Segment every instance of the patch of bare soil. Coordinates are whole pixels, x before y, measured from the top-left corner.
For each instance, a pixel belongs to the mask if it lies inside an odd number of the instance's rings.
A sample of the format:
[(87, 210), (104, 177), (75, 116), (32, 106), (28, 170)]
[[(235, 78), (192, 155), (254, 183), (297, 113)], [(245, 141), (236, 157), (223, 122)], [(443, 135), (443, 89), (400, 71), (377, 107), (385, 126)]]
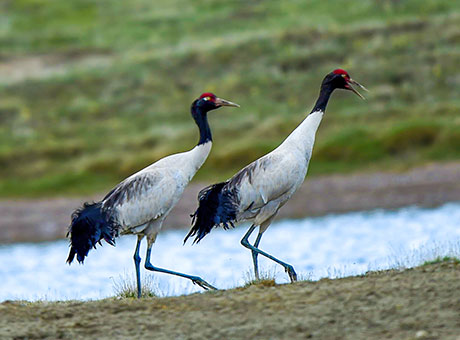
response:
[(0, 60), (0, 82), (8, 84), (13, 84), (32, 79), (39, 79), (63, 75), (76, 68), (93, 68), (106, 66), (110, 64), (112, 58), (108, 51), (73, 51), (73, 52), (27, 56), (21, 56), (4, 60)]
[(332, 280), (326, 279), (316, 282), (304, 282), (273, 286), (257, 285), (225, 291), (201, 293), (178, 297), (142, 299), (107, 300), (84, 302), (38, 302), (34, 303), (6, 301), (0, 305), (0, 339), (147, 339), (318, 339), (435, 339), (460, 340), (460, 264), (455, 260), (402, 271), (390, 271), (370, 273), (364, 276)]
[[(380, 208), (391, 209), (409, 205), (418, 205), (428, 207), (439, 205), (447, 202), (460, 200), (460, 162), (443, 164), (432, 164), (427, 166), (415, 168), (403, 173), (383, 173), (325, 176), (306, 179), (305, 183), (286, 205), (281, 210), (277, 218), (296, 218), (342, 212)], [(72, 211), (81, 205), (85, 201), (99, 200), (104, 194), (92, 197), (80, 198), (66, 198), (15, 200), (8, 200), (0, 201), (0, 243), (48, 241), (65, 237)], [(195, 211), (197, 204), (197, 194), (207, 183), (195, 183), (187, 187), (181, 200), (165, 221), (164, 228), (190, 228), (190, 214)]]

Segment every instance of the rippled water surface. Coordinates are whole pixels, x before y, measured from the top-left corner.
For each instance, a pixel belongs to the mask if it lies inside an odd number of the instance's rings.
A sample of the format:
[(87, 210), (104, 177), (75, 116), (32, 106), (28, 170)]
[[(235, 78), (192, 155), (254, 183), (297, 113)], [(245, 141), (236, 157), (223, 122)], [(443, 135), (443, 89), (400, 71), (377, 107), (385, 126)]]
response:
[[(437, 248), (437, 252), (443, 255), (453, 248), (458, 249), (460, 237), (460, 203), (452, 203), (433, 209), (424, 209), (411, 207), (393, 211), (376, 210), (369, 212), (358, 212), (314, 218), (278, 221), (269, 228), (262, 238), (260, 248), (293, 265), (300, 276), (313, 279), (358, 274), (371, 269), (382, 269), (394, 266), (397, 261), (414, 257), (414, 249), (430, 249)], [(65, 265), (69, 245), (66, 240), (37, 244), (14, 244), (0, 247), (0, 301), (8, 299), (48, 300), (63, 299), (96, 299), (114, 295), (113, 281), (120, 281), (120, 275), (134, 280), (134, 267), (132, 257), (137, 238), (124, 236), (118, 239), (116, 248), (108, 245), (91, 251), (84, 265)], [(244, 225), (228, 231), (216, 229), (197, 245), (182, 245), (186, 230), (162, 232), (153, 248), (152, 263), (157, 266), (200, 276), (220, 288), (228, 288), (243, 284), (252, 267), (251, 253), (238, 243), (248, 228)], [(163, 295), (176, 295), (202, 290), (186, 280), (162, 274), (155, 274), (154, 279)], [(282, 268), (259, 256), (261, 270), (275, 273), (277, 282), (288, 282), (287, 277)], [(141, 258), (145, 257), (145, 243), (141, 250)], [(142, 277), (148, 272), (142, 268)]]

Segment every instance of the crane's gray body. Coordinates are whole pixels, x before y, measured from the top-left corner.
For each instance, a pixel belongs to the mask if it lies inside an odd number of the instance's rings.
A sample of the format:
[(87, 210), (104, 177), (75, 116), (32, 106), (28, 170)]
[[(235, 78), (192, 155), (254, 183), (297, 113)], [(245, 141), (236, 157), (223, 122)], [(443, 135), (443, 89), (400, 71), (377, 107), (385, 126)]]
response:
[(282, 144), (271, 152), (248, 165), (231, 178), (226, 185), (226, 190), (237, 192), (235, 205), (237, 209), (235, 222), (251, 221), (255, 225), (260, 226), (260, 231), (264, 232), (281, 207), (286, 203), (302, 184), (306, 176), (315, 138), (316, 133), (323, 116), (323, 111), (316, 111), (307, 116), (301, 124), (286, 138)]
[(189, 151), (171, 155), (159, 160), (129, 177), (118, 185), (103, 199), (102, 204), (103, 209), (114, 216), (122, 234), (134, 234), (147, 236), (150, 242), (154, 241), (162, 226), (164, 220), (180, 199), (185, 188), (209, 155), (213, 143), (210, 141), (205, 144), (201, 144)]

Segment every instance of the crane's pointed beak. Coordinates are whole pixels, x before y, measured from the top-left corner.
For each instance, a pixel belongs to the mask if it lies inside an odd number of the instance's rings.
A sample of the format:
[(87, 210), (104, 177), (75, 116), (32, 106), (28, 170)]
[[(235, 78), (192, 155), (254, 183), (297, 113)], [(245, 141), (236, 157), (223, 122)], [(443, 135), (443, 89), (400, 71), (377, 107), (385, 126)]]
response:
[(237, 104), (227, 100), (220, 98), (216, 98), (215, 103), (219, 106), (226, 106), (239, 107), (241, 106)]
[(354, 85), (358, 86), (359, 87), (363, 90), (367, 92), (369, 92), (364, 86), (360, 84), (356, 81), (350, 78), (347, 81), (346, 89), (350, 90), (360, 97), (361, 99), (365, 100), (365, 97), (358, 92), (353, 86)]

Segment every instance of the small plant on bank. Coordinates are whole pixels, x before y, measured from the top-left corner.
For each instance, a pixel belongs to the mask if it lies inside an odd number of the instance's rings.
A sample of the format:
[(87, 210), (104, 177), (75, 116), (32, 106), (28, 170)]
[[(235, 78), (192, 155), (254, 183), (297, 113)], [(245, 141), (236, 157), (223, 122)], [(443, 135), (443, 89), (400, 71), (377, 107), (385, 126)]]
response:
[(297, 276), (298, 281), (303, 281), (312, 282), (313, 280), (313, 274), (312, 272), (309, 272), (305, 273), (298, 273), (298, 278)]
[[(137, 298), (137, 287), (136, 282), (132, 279), (132, 275), (125, 274), (119, 275), (118, 279), (113, 278), (113, 286), (116, 298), (124, 299), (129, 298)], [(158, 286), (154, 280), (153, 276), (147, 276), (142, 280), (141, 293), (141, 298), (154, 298), (160, 296)]]
[(247, 270), (244, 276), (245, 284), (244, 282), (243, 288), (244, 288), (255, 285), (256, 286), (271, 287), (276, 286), (276, 284), (275, 280), (276, 274), (275, 269), (270, 270), (272, 271), (265, 271), (263, 270), (259, 271), (259, 279), (256, 279), (254, 274), (251, 270)]
[(426, 261), (421, 265), (425, 266), (434, 264), (447, 263), (453, 263), (457, 265), (460, 264), (460, 258), (448, 256), (443, 256), (445, 257), (438, 257), (432, 260)]
[(394, 251), (394, 255), (390, 257), (389, 261), (391, 268), (402, 270), (413, 267), (435, 264), (446, 262), (452, 262), (456, 264), (460, 261), (460, 240), (456, 239), (443, 243), (430, 242), (408, 252), (395, 249)]

